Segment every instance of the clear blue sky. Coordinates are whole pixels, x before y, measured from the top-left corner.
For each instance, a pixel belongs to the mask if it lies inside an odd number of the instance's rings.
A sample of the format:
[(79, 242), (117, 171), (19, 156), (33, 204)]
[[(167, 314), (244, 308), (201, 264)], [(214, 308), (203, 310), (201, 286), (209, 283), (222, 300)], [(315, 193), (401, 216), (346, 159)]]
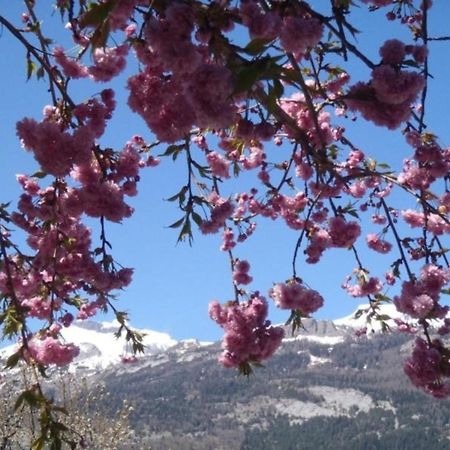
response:
[[(219, 251), (220, 236), (203, 236), (197, 233), (193, 246), (176, 243), (177, 233), (166, 227), (181, 216), (174, 204), (162, 200), (177, 192), (185, 179), (184, 165), (165, 160), (159, 168), (144, 170), (139, 189), (140, 195), (130, 203), (136, 208), (135, 216), (121, 225), (108, 224), (107, 231), (116, 258), (122, 265), (135, 267), (134, 283), (120, 295), (119, 308), (129, 311), (134, 326), (168, 332), (177, 339), (195, 337), (205, 340), (218, 339), (222, 334), (221, 330), (208, 319), (207, 303), (214, 298), (224, 302), (233, 295), (229, 272), (229, 263), (227, 255)], [(43, 106), (50, 103), (44, 82), (26, 82), (25, 51), (4, 29), (0, 38), (0, 51), (2, 55), (0, 123), (0, 174), (2, 181), (0, 202), (15, 201), (20, 192), (15, 180), (15, 173), (32, 173), (38, 168), (30, 154), (21, 149), (15, 134), (15, 123), (25, 116), (40, 118)], [(283, 281), (291, 276), (291, 260), (297, 234), (282, 225), (268, 221), (261, 221), (253, 238), (236, 250), (236, 256), (250, 259), (254, 281), (250, 288), (266, 293), (272, 282)], [(331, 250), (325, 254), (320, 264), (307, 266), (299, 257), (298, 273), (311, 287), (321, 291), (326, 300), (326, 306), (315, 316), (321, 318), (333, 318), (350, 314), (363, 299), (350, 299), (340, 287), (344, 277), (355, 267), (349, 251)], [(450, 102), (450, 91), (448, 83), (450, 76), (450, 42), (431, 43), (431, 73), (437, 77), (430, 82), (428, 122), (431, 130), (440, 136), (442, 145), (450, 143), (448, 106)], [(393, 162), (396, 167), (410, 152), (399, 132), (390, 132), (365, 124), (361, 118), (348, 129), (353, 141), (369, 154), (373, 153), (379, 161)], [(152, 137), (140, 118), (128, 111), (126, 104), (125, 74), (113, 83), (120, 104), (102, 144), (119, 148), (134, 134), (140, 134), (150, 142)], [(366, 15), (366, 7), (362, 4), (357, 16), (357, 27), (367, 31), (357, 39), (375, 61), (379, 46), (389, 37), (400, 37), (411, 43), (406, 33), (398, 34), (398, 27), (380, 19), (384, 12)], [(450, 34), (447, 25), (450, 14), (450, 4), (444, 0), (435, 0), (435, 6), (431, 12), (431, 28), (434, 36)], [(78, 101), (82, 101), (107, 86), (74, 81), (72, 95)], [(0, 13), (18, 25), (21, 11), (20, 2), (4, 2)], [(371, 252), (365, 260), (376, 276), (385, 272), (380, 259)], [(58, 36), (61, 25), (56, 14), (52, 20), (43, 24), (44, 32), (50, 36)], [(287, 313), (272, 311), (273, 322), (281, 322), (287, 319)], [(367, 80), (367, 71), (356, 64), (358, 79)], [(126, 73), (136, 72), (137, 64), (131, 60)]]

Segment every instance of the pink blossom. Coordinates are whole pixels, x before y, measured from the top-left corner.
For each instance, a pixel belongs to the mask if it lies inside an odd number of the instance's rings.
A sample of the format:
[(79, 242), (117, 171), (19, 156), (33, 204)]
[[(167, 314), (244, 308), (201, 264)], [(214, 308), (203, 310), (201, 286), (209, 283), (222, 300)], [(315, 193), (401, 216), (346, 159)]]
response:
[(342, 287), (353, 297), (364, 297), (377, 294), (381, 291), (383, 285), (379, 278), (375, 277), (369, 277), (364, 273), (357, 277), (358, 282), (352, 286), (348, 282), (344, 283)]
[(222, 240), (223, 242), (220, 248), (223, 251), (228, 251), (235, 247), (236, 243), (234, 239), (234, 234), (232, 229), (230, 228), (225, 228), (225, 229), (222, 236)]
[(146, 41), (149, 45), (149, 59), (142, 62), (155, 66), (160, 66), (162, 70), (169, 71), (179, 74), (184, 74), (191, 73), (203, 61), (198, 47), (192, 43), (192, 33), (194, 30), (194, 23), (195, 19), (193, 9), (186, 4), (175, 2), (170, 3), (165, 12), (165, 17), (160, 16), (159, 20), (152, 16), (146, 23), (145, 32)]
[(233, 122), (236, 109), (232, 100), (233, 86), (232, 75), (229, 69), (224, 66), (217, 64), (203, 64), (187, 78), (186, 90), (196, 116), (195, 124), (203, 128), (225, 128)]
[(84, 126), (78, 128), (72, 135), (63, 130), (61, 126), (53, 122), (44, 121), (38, 123), (33, 119), (25, 118), (17, 123), (17, 133), (22, 141), (22, 145), (27, 149), (33, 151), (35, 157), (41, 166), (43, 170), (56, 176), (63, 176), (68, 174), (74, 164), (78, 164), (86, 161), (90, 158), (94, 137), (90, 129)]
[(256, 168), (262, 165), (264, 161), (266, 156), (261, 147), (257, 146), (251, 146), (250, 149), (250, 155), (248, 156), (242, 155), (239, 161), (240, 161), (243, 167), (248, 170)]
[(52, 337), (46, 337), (43, 339), (39, 339), (35, 337), (28, 342), (27, 349), (31, 358), (32, 358), (38, 363), (42, 365), (51, 365), (53, 364), (60, 367), (71, 363), (75, 357), (79, 355), (79, 348), (72, 344), (62, 344), (59, 340)]
[(433, 233), (435, 235), (439, 235), (446, 234), (450, 233), (450, 225), (447, 220), (446, 220), (439, 215), (433, 213), (428, 215), (426, 223), (426, 229)]
[(424, 218), (423, 213), (418, 212), (413, 210), (406, 210), (402, 211), (402, 216), (406, 223), (408, 224), (412, 227), (423, 227), (425, 222)]
[(345, 101), (348, 107), (352, 111), (358, 111), (367, 120), (369, 120), (380, 126), (384, 126), (390, 129), (395, 129), (399, 127), (401, 123), (409, 119), (411, 113), (410, 102), (406, 101), (400, 104), (382, 103), (377, 97), (374, 89), (367, 83), (359, 82), (349, 88)]
[(424, 64), (428, 55), (428, 48), (424, 45), (414, 45), (412, 49), (412, 55), (415, 61), (419, 64)]
[(391, 286), (395, 284), (396, 279), (394, 274), (392, 273), (394, 272), (386, 272), (385, 275), (385, 279), (387, 284)]
[(130, 92), (128, 103), (131, 109), (143, 117), (150, 129), (157, 135), (158, 139), (167, 142), (173, 142), (182, 138), (188, 133), (195, 122), (196, 116), (195, 112), (184, 90), (184, 84), (177, 78), (162, 80), (159, 76), (155, 76), (149, 69), (129, 78), (128, 85)]
[(394, 303), (398, 311), (409, 315), (414, 318), (422, 319), (429, 318), (444, 318), (450, 307), (443, 307), (438, 303), (441, 289), (448, 283), (450, 276), (449, 271), (441, 269), (433, 264), (429, 264), (422, 268), (419, 279), (414, 281), (405, 281), (402, 286), (401, 295), (394, 297)]
[(282, 24), (281, 19), (277, 13), (271, 12), (264, 12), (255, 0), (250, 0), (241, 2), (240, 11), (242, 22), (247, 27), (252, 38), (257, 38), (274, 39), (278, 34)]
[(80, 63), (78, 60), (69, 58), (65, 55), (64, 50), (60, 47), (56, 47), (53, 51), (53, 55), (57, 63), (62, 67), (64, 75), (67, 77), (75, 78), (83, 78), (88, 76), (88, 71), (87, 67)]
[(383, 64), (373, 70), (371, 85), (374, 88), (376, 97), (380, 102), (392, 105), (398, 105), (408, 103), (412, 103), (416, 98), (419, 92), (423, 87), (424, 83), (423, 76), (415, 72), (399, 71), (388, 65)]
[(65, 313), (60, 319), (61, 324), (65, 327), (69, 327), (72, 323), (74, 319), (73, 315), (70, 313)]
[(222, 345), (223, 351), (219, 361), (226, 367), (238, 367), (242, 368), (251, 363), (259, 363), (271, 356), (279, 346), (284, 335), (284, 330), (280, 327), (274, 327), (266, 320), (268, 309), (267, 301), (256, 293), (249, 301), (240, 303), (230, 302), (224, 306), (220, 305), (217, 301), (211, 302), (209, 306), (209, 316), (224, 329), (225, 333)]
[(124, 202), (124, 194), (122, 189), (115, 183), (111, 181), (108, 181), (97, 184), (90, 184), (80, 189), (79, 194), (83, 202), (84, 208), (84, 212), (91, 217), (99, 217), (103, 216), (109, 220), (115, 222), (119, 222), (126, 217), (130, 217), (133, 211), (131, 207)]
[(373, 215), (372, 216), (372, 222), (376, 224), (383, 225), (385, 224), (387, 220), (385, 216), (379, 214), (375, 214)]
[(361, 233), (361, 229), (358, 223), (353, 221), (348, 222), (341, 216), (330, 218), (329, 223), (329, 234), (331, 238), (332, 245), (336, 247), (348, 248), (352, 246)]
[(93, 53), (94, 64), (88, 68), (89, 75), (96, 81), (103, 82), (109, 81), (123, 71), (126, 65), (126, 57), (128, 53), (128, 45), (122, 45), (118, 47), (102, 48), (96, 48)]
[(396, 65), (401, 64), (406, 55), (406, 49), (404, 43), (396, 39), (392, 39), (386, 41), (380, 49), (379, 53), (382, 58), (384, 64), (389, 64)]
[(328, 248), (332, 246), (332, 239), (328, 231), (322, 228), (319, 228), (314, 230), (310, 239), (310, 243), (305, 250), (305, 254), (308, 256), (305, 262), (312, 264), (318, 262), (324, 251)]
[(19, 174), (15, 176), (17, 180), (21, 185), (24, 191), (31, 196), (33, 196), (37, 195), (40, 189), (39, 185), (36, 179), (27, 176), (25, 175)]
[(282, 45), (287, 52), (294, 53), (298, 58), (302, 55), (310, 48), (314, 47), (321, 39), (323, 32), (323, 26), (318, 19), (311, 17), (300, 17), (287, 16), (283, 20), (280, 36), (280, 40)]
[(253, 279), (252, 278), (248, 273), (250, 269), (250, 264), (245, 260), (238, 260), (234, 263), (233, 272), (233, 281), (237, 284), (243, 284), (245, 285), (251, 283)]
[(133, 364), (137, 362), (138, 360), (136, 356), (134, 355), (123, 355), (121, 358), (121, 362), (124, 364)]
[(305, 162), (299, 162), (296, 166), (296, 175), (305, 181), (309, 180), (312, 177), (313, 173), (313, 169), (309, 163)]
[(366, 241), (369, 248), (383, 254), (387, 253), (391, 250), (392, 246), (389, 242), (385, 241), (375, 234), (371, 233), (369, 233), (366, 237)]
[(230, 178), (229, 171), (230, 162), (226, 160), (223, 156), (216, 152), (211, 152), (207, 154), (207, 161), (209, 165), (214, 176), (227, 179), (226, 178)]
[(223, 227), (227, 219), (232, 215), (234, 208), (230, 201), (224, 201), (213, 208), (211, 212), (211, 220), (204, 220), (200, 225), (200, 230), (205, 234), (216, 233), (219, 229)]
[(51, 299), (45, 299), (39, 296), (35, 296), (30, 298), (29, 298), (22, 301), (21, 304), (27, 311), (28, 316), (44, 320), (50, 320), (54, 311), (58, 310), (62, 302), (59, 299), (52, 302)]
[[(313, 117), (304, 98), (303, 94), (295, 93), (290, 97), (280, 100), (280, 107), (295, 120), (298, 127), (304, 131), (310, 140), (310, 141), (316, 148), (320, 148), (334, 141), (339, 139), (339, 130), (331, 126), (330, 121), (330, 115), (327, 111), (322, 110), (316, 114), (316, 118)], [(296, 133), (288, 124), (283, 127), (290, 137), (294, 137)], [(319, 128), (317, 128), (316, 123), (318, 124)]]
[(124, 29), (133, 13), (133, 9), (139, 2), (139, 0), (119, 0), (113, 4), (113, 6), (108, 16), (108, 24), (112, 31), (118, 29)]
[(429, 344), (421, 338), (416, 338), (415, 345), (412, 356), (406, 360), (404, 367), (405, 372), (415, 386), (438, 398), (445, 398), (450, 396), (450, 386), (442, 379), (450, 377), (450, 366), (449, 362), (448, 351), (443, 345), (441, 341), (436, 339)]
[(116, 103), (114, 99), (114, 91), (111, 89), (106, 89), (101, 92), (101, 102), (96, 99), (91, 99), (84, 103), (78, 105), (74, 108), (73, 112), (76, 118), (85, 124), (85, 125), (93, 134), (97, 138), (102, 136), (106, 127), (106, 121), (112, 117), (112, 113), (115, 108)]
[(136, 147), (132, 142), (128, 142), (125, 147), (120, 153), (117, 162), (116, 171), (115, 175), (119, 178), (132, 177), (137, 177), (139, 173), (140, 165), (140, 156), (138, 151)]
[(323, 306), (324, 301), (322, 296), (316, 291), (308, 288), (296, 281), (293, 280), (287, 283), (279, 283), (274, 285), (269, 291), (269, 295), (275, 302), (275, 303), (279, 308), (284, 309), (299, 310), (303, 317), (307, 317), (318, 309)]

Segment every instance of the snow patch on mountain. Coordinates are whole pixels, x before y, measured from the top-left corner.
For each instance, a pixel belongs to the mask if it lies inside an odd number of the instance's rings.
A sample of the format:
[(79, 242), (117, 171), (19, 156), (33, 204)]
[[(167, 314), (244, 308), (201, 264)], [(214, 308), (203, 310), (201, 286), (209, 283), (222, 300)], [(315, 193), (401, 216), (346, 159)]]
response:
[[(76, 359), (72, 365), (74, 368), (95, 369), (104, 369), (110, 365), (120, 362), (122, 356), (131, 353), (130, 343), (127, 343), (123, 335), (119, 338), (116, 338), (115, 334), (119, 328), (119, 323), (117, 321), (96, 323), (98, 322), (82, 321), (84, 322), (76, 322), (73, 326), (62, 329), (62, 335), (63, 339), (76, 345), (80, 348), (80, 354)], [(144, 357), (154, 355), (164, 351), (178, 343), (166, 333), (159, 332), (152, 330), (143, 329), (137, 331), (143, 335), (143, 343), (145, 350)]]
[[(120, 363), (122, 356), (132, 353), (130, 345), (126, 340), (123, 333), (119, 339), (115, 335), (121, 325), (117, 321), (109, 322), (77, 321), (69, 327), (61, 329), (62, 340), (68, 343), (72, 343), (80, 348), (80, 354), (69, 367), (69, 370), (74, 371), (81, 369), (90, 371), (103, 369), (111, 365)], [(168, 334), (146, 329), (142, 329), (137, 331), (143, 335), (143, 342), (145, 353), (139, 358), (147, 358), (165, 351), (179, 343)], [(0, 350), (0, 360), (5, 359), (17, 350), (17, 345), (11, 345)]]
[[(356, 311), (352, 314), (333, 321), (336, 326), (342, 327), (346, 327), (354, 329), (362, 329), (367, 327), (368, 331), (379, 332), (383, 330), (381, 321), (376, 319), (376, 317), (371, 317), (370, 321), (367, 320), (371, 310), (369, 304), (362, 304), (357, 307)], [(414, 320), (404, 314), (400, 313), (396, 308), (394, 304), (382, 304), (377, 307), (377, 313), (379, 316), (386, 317), (385, 323), (389, 326), (391, 330), (397, 330), (397, 325), (394, 319), (413, 324)]]
[[(355, 330), (367, 328), (367, 331), (377, 333), (383, 331), (382, 321), (378, 320), (373, 316), (369, 322), (367, 319), (371, 311), (369, 304), (360, 304), (354, 313), (339, 319), (333, 320), (333, 323), (338, 327), (342, 327)], [(377, 306), (377, 314), (383, 317), (383, 320), (388, 326), (391, 331), (395, 331), (398, 329), (398, 325), (395, 320), (403, 322), (413, 326), (417, 325), (418, 320), (413, 318), (398, 311), (393, 303), (388, 304), (382, 304)], [(442, 319), (431, 319), (429, 322), (431, 327), (436, 329), (442, 326), (445, 321)], [(450, 313), (448, 313), (446, 318), (450, 318)]]
[(291, 342), (304, 340), (325, 345), (335, 345), (341, 343), (345, 340), (345, 336), (319, 336), (313, 335), (301, 334), (291, 338), (284, 338), (283, 342)]

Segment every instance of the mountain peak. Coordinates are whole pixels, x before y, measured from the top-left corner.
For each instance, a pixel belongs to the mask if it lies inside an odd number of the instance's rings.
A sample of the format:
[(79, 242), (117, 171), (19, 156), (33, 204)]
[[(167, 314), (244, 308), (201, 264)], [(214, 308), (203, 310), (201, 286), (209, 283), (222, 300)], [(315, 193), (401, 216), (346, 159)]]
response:
[[(75, 345), (80, 348), (80, 354), (69, 367), (69, 370), (73, 370), (82, 369), (90, 371), (99, 369), (103, 369), (111, 365), (119, 363), (123, 356), (131, 353), (130, 345), (126, 341), (124, 336), (117, 338), (115, 335), (121, 325), (116, 321), (110, 322), (76, 321), (69, 327), (61, 329), (62, 340)], [(177, 344), (177, 341), (172, 338), (169, 334), (152, 330), (142, 329), (137, 330), (143, 335), (143, 343), (145, 350), (144, 357), (151, 356), (163, 352)], [(14, 344), (0, 350), (0, 359), (6, 358), (16, 350), (17, 346)]]

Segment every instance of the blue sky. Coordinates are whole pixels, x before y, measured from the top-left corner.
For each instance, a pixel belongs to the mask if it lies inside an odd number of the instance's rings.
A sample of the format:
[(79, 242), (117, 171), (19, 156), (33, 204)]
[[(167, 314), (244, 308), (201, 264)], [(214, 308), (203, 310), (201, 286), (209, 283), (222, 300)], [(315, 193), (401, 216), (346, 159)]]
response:
[[(185, 179), (184, 164), (174, 164), (170, 159), (162, 162), (161, 166), (143, 171), (139, 197), (130, 202), (136, 209), (134, 216), (122, 225), (107, 224), (107, 232), (113, 247), (113, 254), (122, 265), (135, 267), (134, 283), (120, 294), (119, 308), (129, 311), (133, 325), (167, 332), (177, 339), (192, 337), (210, 340), (220, 338), (221, 330), (207, 318), (207, 305), (210, 300), (228, 301), (233, 295), (227, 255), (219, 251), (220, 236), (203, 236), (197, 232), (192, 248), (185, 244), (176, 244), (177, 232), (166, 227), (181, 216), (174, 204), (162, 200), (177, 192)], [(15, 134), (15, 123), (25, 116), (40, 118), (43, 106), (51, 102), (44, 82), (26, 81), (25, 55), (24, 49), (3, 30), (0, 39), (3, 69), (0, 73), (1, 98), (0, 115), (0, 172), (2, 183), (0, 202), (15, 201), (20, 192), (15, 180), (15, 173), (33, 173), (38, 168), (30, 154), (21, 149)], [(251, 289), (265, 293), (274, 282), (284, 281), (291, 276), (291, 260), (297, 234), (284, 226), (270, 221), (261, 221), (253, 238), (236, 250), (236, 256), (249, 259), (252, 265), (251, 273), (254, 279)], [(320, 290), (327, 303), (315, 317), (334, 318), (350, 314), (363, 299), (351, 299), (339, 286), (355, 265), (349, 251), (333, 250), (325, 254), (320, 264), (310, 266), (298, 260), (298, 273), (312, 288)], [(447, 83), (450, 78), (450, 43), (436, 42), (431, 44), (431, 73), (436, 76), (430, 83), (428, 118), (430, 130), (441, 136), (441, 145), (450, 144), (448, 106), (450, 102), (450, 90)], [(361, 119), (348, 127), (349, 136), (368, 154), (373, 153), (379, 161), (392, 162), (394, 167), (410, 153), (399, 131), (391, 132), (367, 124)], [(137, 63), (131, 60), (126, 73), (113, 82), (119, 105), (106, 135), (101, 141), (101, 145), (119, 148), (134, 134), (140, 134), (148, 141), (152, 140), (151, 134), (141, 119), (129, 111), (126, 105), (127, 92), (124, 88), (127, 74), (137, 71)], [(406, 32), (398, 33), (398, 27), (381, 19), (383, 12), (367, 15), (365, 6), (361, 5), (355, 16), (357, 27), (368, 32), (359, 36), (358, 41), (376, 61), (379, 46), (389, 37), (399, 37), (411, 42)], [(432, 35), (447, 35), (446, 22), (450, 16), (450, 3), (436, 0), (430, 16)], [(72, 93), (76, 101), (81, 101), (109, 86), (74, 81)], [(20, 2), (7, 2), (0, 13), (18, 25), (21, 11)], [(57, 15), (51, 20), (45, 20), (43, 27), (48, 36), (58, 36), (61, 24)], [(384, 269), (377, 255), (364, 253), (376, 275), (382, 275)], [(357, 72), (353, 81), (368, 79), (367, 71), (357, 64), (352, 66)], [(272, 310), (273, 322), (281, 322), (287, 319), (287, 313)]]

